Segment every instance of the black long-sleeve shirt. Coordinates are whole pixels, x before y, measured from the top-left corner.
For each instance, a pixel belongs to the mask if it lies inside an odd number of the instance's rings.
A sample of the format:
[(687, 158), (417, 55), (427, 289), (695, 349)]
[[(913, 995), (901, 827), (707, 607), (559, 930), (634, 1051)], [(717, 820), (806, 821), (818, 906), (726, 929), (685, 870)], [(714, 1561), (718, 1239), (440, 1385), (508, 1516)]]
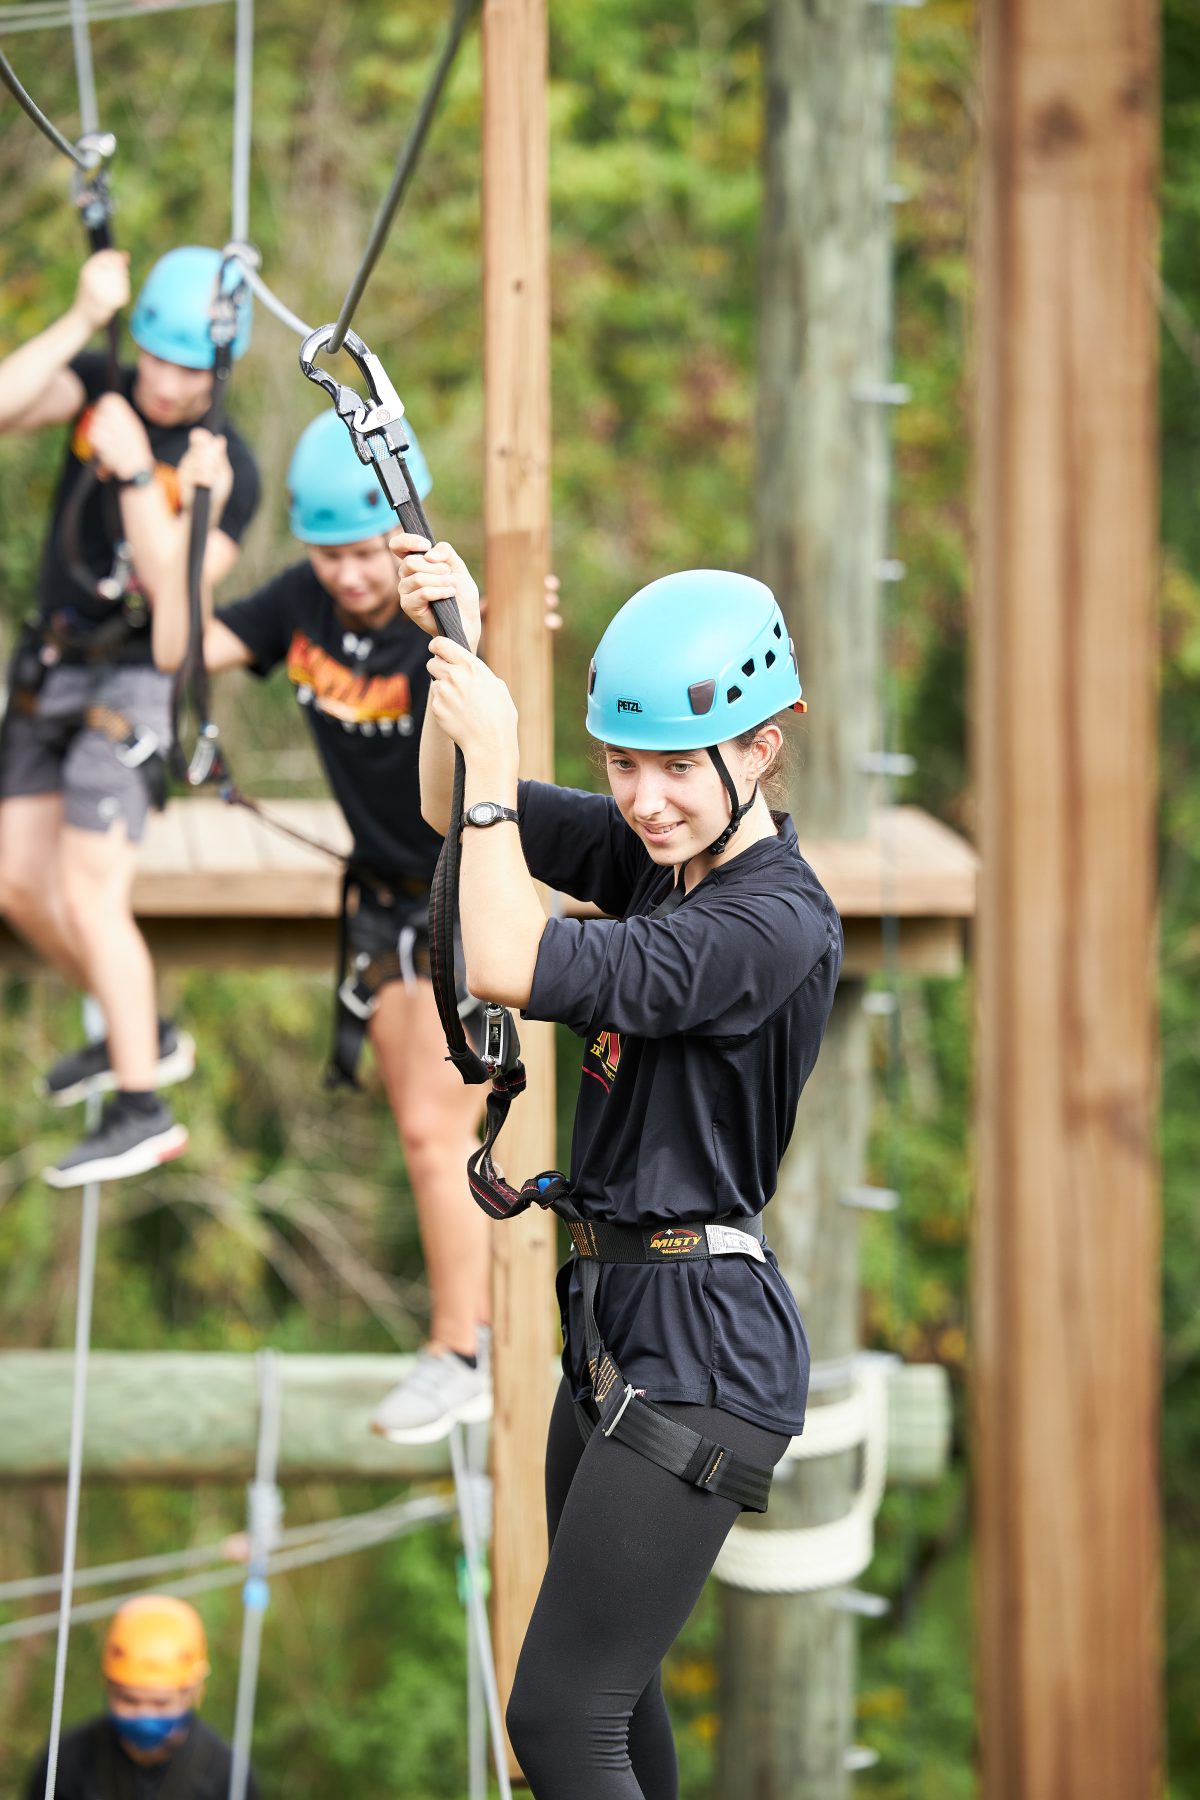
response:
[[(605, 920), (550, 920), (541, 939), (526, 1015), (566, 1023), (585, 1043), (570, 1166), (572, 1198), (584, 1216), (640, 1224), (757, 1214), (772, 1198), (802, 1088), (816, 1061), (841, 963), (842, 933), (835, 907), (800, 854), (791, 818), (780, 817), (776, 837), (756, 843), (705, 877), (672, 913), (650, 916), (670, 890), (674, 871), (655, 865), (610, 798), (536, 783), (520, 784), (522, 850), (534, 876), (615, 916)], [(670, 1266), (605, 1265), (600, 1273), (596, 1312), (602, 1335), (628, 1381), (654, 1399), (716, 1405), (767, 1427), (797, 1433), (803, 1425), (809, 1354), (796, 1302), (769, 1249), (763, 1262), (738, 1256)], [(588, 1394), (578, 1277), (560, 1272), (566, 1370), (579, 1399)]]
[[(227, 1800), (232, 1755), (227, 1744), (199, 1718), (192, 1721), (186, 1740), (166, 1762), (150, 1766), (139, 1765), (126, 1755), (107, 1716), (97, 1717), (64, 1733), (61, 1741), (55, 1788), (56, 1800), (169, 1800)], [(44, 1800), (48, 1755), (44, 1752), (32, 1773), (25, 1791), (26, 1800)], [(251, 1771), (247, 1786), (248, 1800), (259, 1800), (259, 1789)]]

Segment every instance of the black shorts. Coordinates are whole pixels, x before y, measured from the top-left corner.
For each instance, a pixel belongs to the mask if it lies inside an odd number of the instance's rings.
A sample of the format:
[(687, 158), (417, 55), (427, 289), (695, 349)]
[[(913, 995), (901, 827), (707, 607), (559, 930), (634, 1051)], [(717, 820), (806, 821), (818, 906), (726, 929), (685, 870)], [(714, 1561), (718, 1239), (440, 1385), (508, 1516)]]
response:
[(0, 800), (61, 792), (67, 824), (87, 831), (106, 832), (119, 817), (131, 842), (141, 841), (152, 801), (145, 773), (104, 732), (83, 724), (84, 715), (90, 707), (103, 707), (123, 716), (145, 745), (152, 739), (158, 756), (165, 756), (171, 741), (171, 676), (145, 665), (67, 665), (48, 668), (38, 691), (23, 701), (19, 693), (11, 693), (0, 743)]
[[(352, 963), (361, 957), (388, 962), (380, 986), (399, 979), (408, 987), (430, 979), (430, 884), (417, 878), (399, 878), (392, 886), (363, 881), (356, 884), (347, 916), (347, 934)], [(479, 1004), (467, 990), (461, 938), (455, 929), (455, 986), (460, 1016), (466, 1024)]]

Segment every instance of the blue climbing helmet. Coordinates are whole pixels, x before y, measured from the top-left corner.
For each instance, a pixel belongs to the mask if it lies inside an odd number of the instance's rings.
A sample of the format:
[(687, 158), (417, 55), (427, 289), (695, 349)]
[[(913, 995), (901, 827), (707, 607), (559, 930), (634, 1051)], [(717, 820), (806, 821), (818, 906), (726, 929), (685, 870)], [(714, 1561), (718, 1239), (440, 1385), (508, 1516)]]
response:
[[(209, 326), (210, 307), (223, 258), (218, 250), (201, 246), (184, 246), (166, 253), (153, 267), (140, 292), (130, 320), (130, 334), (138, 346), (160, 360), (200, 371), (213, 368), (214, 352)], [(250, 341), (252, 307), (249, 292), (243, 289), (237, 304), (238, 324), (231, 355), (235, 361), (243, 355)], [(231, 290), (239, 278), (236, 268), (230, 264), (225, 278)]]
[(708, 849), (714, 856), (722, 853), (758, 791), (742, 803), (717, 745), (757, 726), (784, 709), (805, 710), (793, 645), (774, 595), (763, 582), (736, 572), (705, 569), (676, 572), (647, 584), (621, 607), (602, 637), (589, 671), (586, 728), (595, 739), (624, 748), (659, 752), (706, 748), (728, 792), (732, 814), (729, 826)]
[[(327, 546), (355, 543), (393, 530), (396, 522), (372, 468), (359, 460), (343, 420), (328, 408), (307, 426), (297, 442), (288, 471), (289, 523), (292, 534), (304, 544)], [(403, 457), (420, 500), (425, 500), (433, 485), (426, 461), (414, 434), (406, 424), (409, 448)]]

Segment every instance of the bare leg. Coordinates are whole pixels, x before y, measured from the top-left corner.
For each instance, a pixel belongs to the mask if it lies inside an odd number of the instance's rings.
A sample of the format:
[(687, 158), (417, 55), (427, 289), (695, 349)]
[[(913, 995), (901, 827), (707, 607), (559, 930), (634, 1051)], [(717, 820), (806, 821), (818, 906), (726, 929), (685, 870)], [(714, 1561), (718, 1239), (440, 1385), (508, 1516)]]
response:
[(11, 926), (53, 967), (79, 989), (87, 991), (89, 981), (82, 945), (72, 927), (66, 907), (59, 860), (60, 837), (64, 829), (62, 793), (12, 797), (0, 803), (0, 908)]
[(107, 1019), (110, 1056), (119, 1089), (145, 1091), (155, 1087), (158, 1049), (154, 970), (147, 945), (133, 917), (132, 888), (138, 848), (129, 841), (123, 823), (118, 821), (104, 834), (64, 824), (60, 842), (60, 869), (69, 925), (82, 948), (88, 986), (102, 1005)]
[(472, 1200), (466, 1178), (466, 1161), (478, 1145), (478, 1129), (485, 1103), (483, 1090), (466, 1086), (445, 1057), (445, 1046), (431, 983), (421, 980), (414, 988), (395, 981), (384, 987), (371, 1026), (371, 1037), (405, 1155), (415, 1201), (432, 1302), (431, 1345), (469, 1355), (476, 1352), (476, 1325), (490, 1320), (488, 1220)]

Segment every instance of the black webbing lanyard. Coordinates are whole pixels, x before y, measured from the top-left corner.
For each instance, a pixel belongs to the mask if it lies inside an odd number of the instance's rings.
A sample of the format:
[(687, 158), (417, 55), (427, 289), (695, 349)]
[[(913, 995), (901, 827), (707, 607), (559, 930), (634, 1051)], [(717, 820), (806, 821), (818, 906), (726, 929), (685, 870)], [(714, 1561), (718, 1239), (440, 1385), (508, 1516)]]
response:
[[(65, 500), (59, 521), (59, 541), (63, 563), (75, 584), (92, 597), (111, 603), (125, 600), (133, 573), (131, 549), (125, 536), (118, 495), (111, 482), (101, 483), (94, 457), (84, 465)], [(112, 203), (106, 167), (117, 146), (111, 133), (91, 132), (80, 139), (77, 147), (82, 159), (76, 170), (73, 196), (93, 254), (114, 247), (111, 229)], [(83, 513), (97, 485), (101, 485), (104, 528), (114, 550), (109, 575), (97, 578), (84, 559), (82, 544)], [(118, 392), (121, 386), (119, 316), (114, 314), (105, 327), (107, 355), (106, 391)], [(131, 629), (133, 621), (122, 616), (121, 642)]]
[[(430, 972), (449, 1059), (467, 1084), (491, 1083), (484, 1141), (467, 1166), (474, 1197), (494, 1216), (509, 1216), (537, 1200), (546, 1205), (546, 1183), (564, 1180), (556, 1174), (537, 1178), (517, 1191), (495, 1170), (490, 1153), (515, 1095), (523, 1090), (526, 1080), (515, 1024), (505, 1008), (488, 1002), (483, 1009), (481, 1052), (472, 1047), (459, 1014), (455, 981), (454, 939), (457, 916), (465, 762), (456, 746), (450, 823), (433, 879), (430, 906)], [(347, 331), (343, 346), (365, 378), (368, 400), (318, 367), (315, 359), (329, 345), (336, 327), (327, 324), (310, 334), (298, 353), (303, 374), (326, 392), (346, 427), (359, 459), (372, 470), (403, 531), (435, 540), (404, 459), (408, 446), (403, 405), (377, 357), (354, 331)], [(433, 601), (433, 610), (441, 634), (468, 648), (456, 600)]]
[[(188, 644), (172, 683), (172, 768), (177, 777), (191, 788), (231, 779), (221, 751), (218, 729), (211, 717), (209, 677), (204, 652), (204, 567), (211, 515), (211, 489), (200, 484), (194, 491), (189, 531), (187, 571), (188, 611)], [(232, 350), (238, 327), (238, 308), (247, 291), (242, 265), (236, 256), (227, 253), (220, 264), (210, 310), (209, 333), (213, 348), (213, 394), (203, 428), (212, 433), (221, 431), (233, 358)], [(183, 748), (181, 725), (186, 715), (194, 721), (195, 741), (189, 753)], [(235, 271), (232, 286), (226, 282), (228, 270)]]

